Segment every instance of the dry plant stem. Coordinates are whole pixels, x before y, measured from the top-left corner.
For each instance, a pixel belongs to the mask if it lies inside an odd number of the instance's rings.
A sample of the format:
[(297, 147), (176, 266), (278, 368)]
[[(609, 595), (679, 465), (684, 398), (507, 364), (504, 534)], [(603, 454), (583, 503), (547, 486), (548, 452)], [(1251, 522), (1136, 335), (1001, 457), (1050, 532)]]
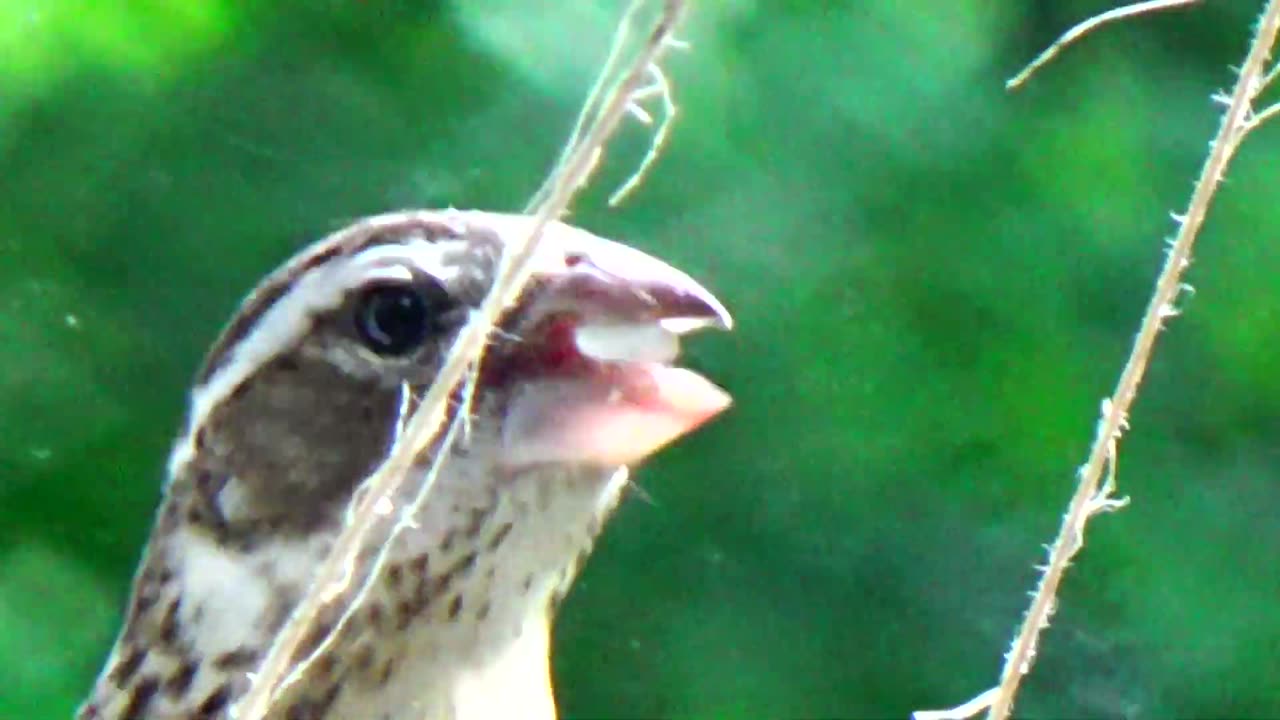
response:
[[(379, 549), (354, 596), (348, 600), (342, 614), (325, 637), (307, 657), (297, 662), (279, 686), (283, 688), (303, 677), (313, 663), (329, 649), (367, 597), (384, 567), (402, 531), (409, 527), (416, 527), (416, 513), (425, 501), (444, 463), (434, 461), (425, 472), (413, 500), (402, 509), (390, 535)], [(438, 447), (444, 449), (452, 447), (460, 434), (465, 434), (470, 417), (464, 409), (470, 406), (476, 377), (476, 373), (465, 373), (461, 395), (457, 402), (459, 409), (453, 413)], [(350, 571), (355, 568), (348, 566), (348, 574), (335, 589), (339, 591), (352, 586)], [(406, 428), (402, 427), (396, 438), (396, 443), (407, 437)], [(411, 398), (407, 385), (403, 390), (406, 406)], [(402, 409), (402, 417), (406, 422), (413, 417)], [(347, 524), (353, 523), (355, 517), (347, 517)], [(388, 455), (394, 455), (396, 451), (394, 446)], [(388, 503), (386, 507), (392, 510), (392, 505)]]
[(655, 64), (648, 70), (652, 80), (651, 85), (640, 92), (628, 111), (645, 125), (653, 125), (653, 118), (640, 106), (640, 101), (646, 99), (640, 95), (657, 95), (661, 100), (662, 115), (656, 129), (649, 149), (632, 175), (612, 193), (608, 200), (609, 207), (616, 207), (640, 185), (664, 147), (677, 111), (670, 84), (661, 68)]
[(1021, 628), (1006, 659), (999, 684), (987, 716), (989, 720), (1005, 720), (1009, 715), (1021, 678), (1026, 674), (1034, 655), (1039, 632), (1047, 625), (1060, 583), (1070, 559), (1082, 544), (1084, 527), (1089, 517), (1108, 505), (1099, 503), (1099, 483), (1105, 468), (1114, 461), (1114, 444), (1126, 425), (1129, 408), (1134, 401), (1164, 320), (1176, 314), (1175, 303), (1182, 287), (1181, 278), (1190, 261), (1192, 249), (1217, 189), (1231, 160), (1249, 130), (1253, 104), (1266, 71), (1266, 63), (1280, 31), (1280, 0), (1270, 0), (1258, 22), (1254, 37), (1231, 94), (1221, 124), (1156, 283), (1131, 352), (1116, 387), (1107, 403), (1088, 459), (1079, 472), (1080, 481), (1050, 552), (1049, 560)]
[(1023, 70), (1006, 82), (1006, 90), (1018, 90), (1040, 68), (1052, 60), (1066, 47), (1090, 32), (1105, 24), (1142, 14), (1191, 5), (1201, 0), (1148, 0), (1117, 8), (1094, 16), (1074, 26), (1061, 36), (1027, 65)]
[[(263, 720), (279, 692), (300, 673), (291, 668), (292, 661), (320, 611), (347, 588), (360, 550), (370, 545), (369, 533), (380, 517), (375, 507), (381, 499), (395, 497), (444, 428), (450, 396), (482, 356), (488, 337), (501, 313), (520, 293), (528, 279), (530, 261), (544, 227), (566, 210), (574, 195), (585, 184), (605, 143), (616, 129), (650, 68), (667, 48), (686, 4), (681, 0), (665, 0), (660, 17), (626, 75), (616, 84), (587, 129), (570, 140), (577, 143), (567, 152), (540, 194), (531, 236), (511, 243), (501, 262), (493, 288), (460, 333), (438, 375), (405, 428), (402, 442), (397, 442), (391, 454), (364, 484), (354, 499), (347, 524), (304, 595), (258, 667), (249, 690), (230, 712), (234, 720)], [(632, 3), (633, 11), (642, 0)]]

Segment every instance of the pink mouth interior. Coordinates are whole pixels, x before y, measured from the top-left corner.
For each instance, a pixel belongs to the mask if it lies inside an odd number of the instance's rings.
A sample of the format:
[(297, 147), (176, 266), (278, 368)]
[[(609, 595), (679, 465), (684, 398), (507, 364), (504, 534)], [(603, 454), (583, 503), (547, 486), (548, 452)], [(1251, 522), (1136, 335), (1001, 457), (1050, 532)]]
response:
[(522, 384), (513, 396), (504, 432), (505, 445), (504, 460), (514, 466), (547, 462), (570, 462), (621, 465), (637, 462), (717, 416), (731, 404), (730, 395), (693, 371), (656, 362), (603, 361), (583, 355), (574, 342), (574, 318), (555, 318), (538, 334), (538, 339), (525, 344), (504, 362), (504, 375), (537, 381)]

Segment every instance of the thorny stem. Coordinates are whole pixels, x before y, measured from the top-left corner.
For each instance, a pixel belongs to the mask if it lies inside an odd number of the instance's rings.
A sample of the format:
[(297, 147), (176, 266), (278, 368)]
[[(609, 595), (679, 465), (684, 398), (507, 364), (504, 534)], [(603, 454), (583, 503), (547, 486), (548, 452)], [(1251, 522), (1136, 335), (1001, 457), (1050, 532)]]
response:
[[(1252, 106), (1278, 73), (1275, 67), (1268, 73), (1266, 65), (1280, 29), (1280, 0), (1269, 0), (1262, 14), (1231, 94), (1218, 99), (1227, 107), (1183, 217), (1175, 217), (1179, 225), (1156, 283), (1128, 358), (1113, 393), (1103, 401), (1101, 417), (1087, 460), (1078, 473), (1079, 481), (1052, 546), (1030, 606), (1005, 659), (999, 684), (950, 709), (913, 712), (914, 720), (956, 720), (973, 717), (985, 709), (989, 720), (1007, 720), (1022, 678), (1031, 670), (1040, 636), (1055, 609), (1058, 588), (1073, 556), (1083, 547), (1085, 526), (1092, 516), (1125, 506), (1127, 498), (1114, 498), (1117, 448), (1120, 436), (1128, 427), (1128, 412), (1136, 397), (1163, 321), (1178, 314), (1175, 303), (1183, 287), (1181, 276), (1190, 263), (1191, 251), (1217, 189), (1234, 154), (1247, 134), (1277, 113), (1275, 104), (1256, 114)], [(1012, 91), (1068, 44), (1107, 21), (1155, 9), (1163, 9), (1188, 4), (1188, 0), (1163, 0), (1137, 3), (1098, 16), (1074, 27), (1006, 85)]]
[[(685, 8), (684, 0), (664, 0), (660, 15), (624, 77), (613, 86), (583, 132), (575, 130), (566, 153), (538, 195), (533, 227), (528, 237), (513, 239), (501, 261), (492, 290), (456, 339), (438, 375), (405, 428), (403, 438), (355, 496), (348, 522), (259, 666), (249, 690), (230, 712), (234, 720), (263, 720), (278, 694), (305, 669), (291, 667), (302, 642), (326, 605), (347, 588), (359, 553), (370, 544), (370, 533), (380, 517), (375, 506), (385, 498), (395, 497), (420, 467), (445, 424), (450, 396), (480, 359), (489, 336), (502, 312), (521, 293), (530, 273), (530, 262), (545, 226), (563, 214), (574, 197), (588, 179), (605, 144), (614, 133), (638, 90), (661, 55), (672, 45), (672, 36)], [(633, 0), (625, 17), (629, 18), (644, 0)], [(437, 464), (445, 454), (439, 451), (434, 460)]]
[(1070, 559), (1082, 543), (1085, 523), (1099, 508), (1099, 483), (1105, 468), (1114, 460), (1113, 447), (1126, 425), (1129, 409), (1135, 399), (1163, 321), (1176, 313), (1174, 304), (1182, 288), (1181, 277), (1190, 262), (1192, 248), (1216, 191), (1235, 152), (1253, 125), (1249, 122), (1271, 50), (1280, 31), (1280, 0), (1270, 0), (1258, 22), (1256, 32), (1229, 99), (1221, 124), (1160, 273), (1128, 359), (1103, 414), (1087, 462), (1079, 471), (1080, 481), (1051, 550), (1048, 563), (1019, 632), (1008, 655), (987, 716), (988, 720), (1004, 720), (1009, 716), (1020, 681), (1029, 670), (1040, 632), (1046, 627), (1055, 602), (1057, 590)]

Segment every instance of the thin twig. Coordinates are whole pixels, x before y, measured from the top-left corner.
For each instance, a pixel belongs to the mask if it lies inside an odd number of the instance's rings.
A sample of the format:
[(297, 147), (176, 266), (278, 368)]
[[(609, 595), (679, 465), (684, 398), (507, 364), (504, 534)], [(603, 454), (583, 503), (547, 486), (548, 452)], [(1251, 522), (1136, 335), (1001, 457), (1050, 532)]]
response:
[(1277, 102), (1250, 116), (1246, 122), (1247, 128), (1250, 132), (1259, 127), (1268, 121), (1280, 115), (1280, 102)]
[[(307, 657), (297, 662), (280, 684), (281, 690), (302, 678), (314, 663), (328, 651), (360, 608), (375, 585), (373, 580), (378, 578), (396, 547), (396, 542), (404, 530), (416, 526), (417, 511), (422, 507), (445, 463), (441, 459), (445, 453), (440, 452), (424, 473), (414, 498), (401, 509), (390, 535), (380, 546), (360, 587), (346, 603), (342, 613), (321, 642), (317, 644)], [(459, 408), (448, 422), (439, 447), (442, 451), (453, 446), (459, 434), (464, 432), (471, 415), (463, 410), (470, 405), (476, 378), (474, 373), (464, 373), (464, 386), (459, 401)], [(339, 592), (350, 585), (346, 577), (341, 585), (331, 589)], [(402, 388), (406, 402), (411, 397), (409, 387)], [(397, 438), (396, 443), (409, 436), (403, 430)], [(387, 497), (374, 498), (374, 508)], [(385, 502), (387, 510), (395, 510), (392, 502)], [(413, 414), (401, 416), (406, 420), (412, 420)], [(392, 455), (396, 452), (393, 445)]]
[[(566, 152), (539, 194), (529, 237), (512, 239), (499, 266), (492, 290), (457, 337), (438, 375), (405, 428), (403, 439), (356, 494), (347, 524), (259, 666), (249, 689), (230, 713), (237, 720), (262, 720), (283, 688), (299, 675), (291, 667), (305, 637), (326, 605), (348, 587), (350, 572), (361, 550), (370, 545), (369, 533), (382, 515), (376, 510), (381, 500), (396, 496), (445, 424), (450, 396), (480, 359), (496, 321), (522, 290), (530, 273), (530, 262), (545, 226), (563, 214), (575, 194), (586, 182), (604, 145), (616, 129), (636, 91), (641, 88), (649, 70), (667, 48), (685, 7), (683, 0), (664, 0), (662, 12), (624, 77), (614, 85), (584, 130), (577, 128)], [(627, 14), (628, 19), (644, 0), (634, 0)], [(434, 462), (439, 464), (445, 453), (437, 451)]]
[(998, 686), (951, 710), (917, 712), (914, 717), (935, 720), (954, 720), (971, 717), (987, 707), (987, 720), (1007, 720), (1022, 677), (1029, 672), (1040, 636), (1055, 608), (1058, 587), (1071, 560), (1083, 545), (1085, 525), (1093, 515), (1122, 507), (1127, 500), (1114, 498), (1118, 440), (1128, 426), (1128, 415), (1148, 366), (1157, 336), (1165, 321), (1177, 315), (1176, 300), (1186, 287), (1180, 279), (1190, 263), (1192, 248), (1229, 163), (1246, 135), (1258, 124), (1251, 108), (1260, 92), (1268, 58), (1280, 32), (1280, 0), (1270, 0), (1261, 16), (1231, 95), (1226, 98), (1226, 110), (1183, 216), (1155, 285), (1132, 348), (1113, 393), (1103, 401), (1101, 416), (1088, 458), (1078, 473), (1079, 479), (1030, 606), (1006, 659)]
[(608, 199), (609, 207), (616, 207), (640, 185), (664, 147), (677, 112), (677, 107), (674, 101), (671, 86), (660, 66), (655, 64), (649, 70), (652, 82), (648, 87), (641, 90), (636, 100), (629, 108), (629, 112), (646, 125), (652, 124), (653, 118), (640, 106), (640, 101), (651, 95), (655, 95), (660, 98), (662, 113), (648, 150), (637, 168), (626, 181), (615, 190)]
[(1126, 425), (1129, 412), (1147, 368), (1160, 329), (1174, 313), (1182, 286), (1181, 277), (1190, 263), (1191, 252), (1218, 187), (1231, 160), (1248, 131), (1247, 120), (1280, 25), (1280, 0), (1270, 0), (1263, 14), (1230, 97), (1230, 101), (1157, 281), (1129, 356), (1104, 413), (1086, 463), (1080, 472), (1080, 481), (1050, 552), (1049, 562), (1002, 672), (998, 692), (988, 713), (988, 720), (1005, 720), (1009, 715), (1019, 684), (1032, 661), (1040, 630), (1045, 626), (1072, 553), (1067, 551), (1083, 542), (1083, 526), (1095, 511), (1100, 477), (1114, 457), (1115, 442)]
[(1069, 45), (1082, 37), (1105, 24), (1142, 14), (1191, 5), (1201, 0), (1147, 0), (1111, 10), (1092, 17), (1074, 26), (1061, 36), (1012, 78), (1006, 82), (1006, 90), (1013, 91), (1018, 89), (1040, 68), (1052, 60)]

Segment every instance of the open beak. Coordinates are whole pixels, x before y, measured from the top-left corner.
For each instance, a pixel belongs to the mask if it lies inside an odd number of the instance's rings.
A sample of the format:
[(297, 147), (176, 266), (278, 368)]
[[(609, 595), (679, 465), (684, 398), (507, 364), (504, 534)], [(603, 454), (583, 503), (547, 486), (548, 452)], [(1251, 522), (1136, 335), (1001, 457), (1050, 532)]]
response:
[(539, 248), (534, 279), (517, 329), (522, 381), (515, 385), (504, 425), (504, 462), (513, 466), (555, 462), (625, 465), (638, 462), (724, 411), (732, 403), (729, 395), (700, 374), (673, 365), (678, 356), (681, 336), (703, 328), (731, 329), (733, 320), (722, 304), (708, 291), (682, 271), (635, 249), (559, 223), (550, 225)]

